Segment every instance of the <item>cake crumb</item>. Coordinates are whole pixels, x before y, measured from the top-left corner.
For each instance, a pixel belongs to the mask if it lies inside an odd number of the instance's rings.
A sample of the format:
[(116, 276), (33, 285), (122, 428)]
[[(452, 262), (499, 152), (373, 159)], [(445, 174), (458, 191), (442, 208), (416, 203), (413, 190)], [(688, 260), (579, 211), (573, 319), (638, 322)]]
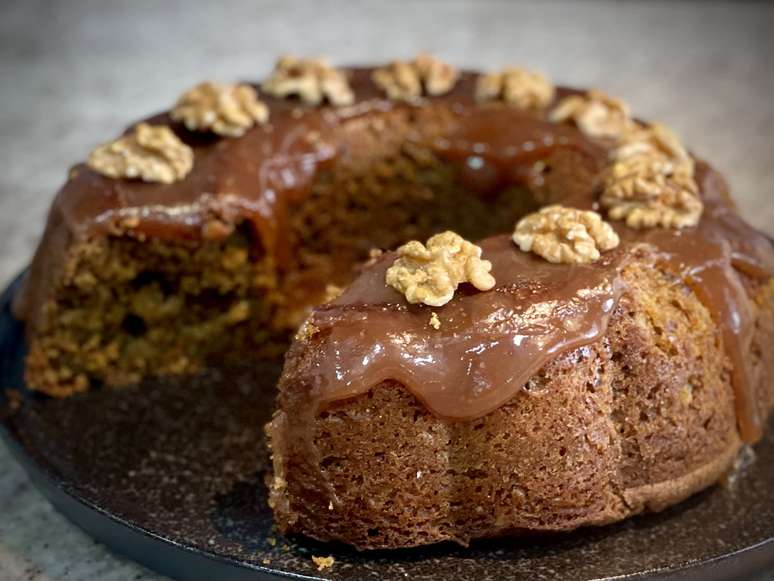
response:
[(433, 312), (431, 313), (430, 322), (430, 326), (437, 330), (441, 328), (441, 322), (437, 314), (438, 313)]
[(267, 565), (271, 564), (271, 560), (269, 558), (265, 558), (263, 559), (262, 560), (262, 564)]
[(372, 248), (369, 252), (369, 258), (365, 261), (364, 266), (367, 267), (371, 266), (377, 262), (379, 258), (383, 255), (383, 250), (376, 248)]
[(679, 398), (682, 403), (687, 406), (691, 404), (693, 400), (693, 391), (691, 385), (686, 385), (680, 390), (679, 394)]
[(21, 392), (15, 389), (6, 389), (7, 405), (3, 407), (0, 406), (0, 418), (10, 417), (21, 409), (23, 400)]
[(322, 571), (329, 568), (332, 568), (335, 562), (334, 557), (330, 556), (326, 557), (312, 556), (312, 560), (317, 567), (317, 571)]
[[(301, 325), (295, 335), (294, 338), (295, 341), (306, 341), (312, 338), (319, 332), (319, 328), (313, 324), (310, 320), (305, 320)], [(279, 478), (275, 480), (275, 487), (279, 487), (280, 483), (276, 481), (281, 480)], [(284, 487), (284, 480), (282, 483), (282, 487)]]
[(491, 262), (481, 259), (482, 249), (450, 230), (430, 237), (425, 245), (415, 240), (403, 245), (397, 249), (397, 257), (386, 273), (386, 283), (393, 288), (404, 295), (407, 301), (412, 304), (422, 303), (430, 306), (439, 307), (449, 302), (460, 283), (469, 282), (478, 290), (485, 291), (492, 289), (496, 281), (490, 273), (492, 267)]

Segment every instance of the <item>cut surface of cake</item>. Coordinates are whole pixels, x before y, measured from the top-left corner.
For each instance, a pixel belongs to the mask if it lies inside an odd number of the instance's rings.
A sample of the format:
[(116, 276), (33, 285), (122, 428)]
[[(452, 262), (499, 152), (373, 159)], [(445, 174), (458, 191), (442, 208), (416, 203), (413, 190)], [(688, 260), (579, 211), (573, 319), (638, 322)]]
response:
[[(238, 137), (188, 129), (171, 111), (131, 127), (122, 138), (97, 150), (86, 164), (76, 165), (54, 201), (43, 238), (15, 306), (17, 315), (26, 321), (30, 348), (27, 370), (28, 385), (47, 393), (65, 396), (98, 385), (126, 385), (148, 376), (194, 372), (214, 360), (281, 354), (309, 307), (323, 300), (328, 285), (345, 285), (372, 248), (387, 248), (449, 228), (475, 239), (511, 228), (514, 220), (538, 205), (524, 184), (536, 179), (545, 198), (575, 182), (560, 172), (568, 170), (582, 182), (592, 176), (582, 164), (569, 168), (576, 158), (595, 160), (600, 150), (585, 143), (573, 127), (558, 127), (550, 133), (568, 147), (541, 146), (523, 154), (525, 162), (513, 168), (519, 175), (498, 175), (499, 168), (467, 163), (475, 133), (502, 122), (527, 122), (530, 133), (541, 138), (548, 123), (514, 109), (461, 112), (475, 124), (460, 123), (457, 97), (420, 105), (389, 100), (371, 79), (371, 69), (354, 69), (347, 76), (358, 103), (337, 106), (275, 96), (250, 85), (270, 112), (264, 123), (255, 122)], [(154, 144), (139, 146), (148, 128), (170, 131), (164, 138), (174, 143), (170, 158), (187, 149), (190, 159), (186, 175), (177, 175), (172, 167), (159, 175), (142, 166), (167, 163)], [(460, 79), (454, 93), (466, 102), (477, 77), (470, 73)], [(543, 161), (544, 169), (531, 171), (531, 159)]]
[(338, 69), (321, 60), (283, 58), (263, 85), (204, 83), (183, 94), (172, 109), (130, 127), (124, 135), (94, 150), (86, 163), (76, 166), (53, 204), (44, 236), (14, 308), (26, 322), (29, 347), (26, 378), (30, 387), (53, 396), (134, 383), (149, 376), (194, 373), (204, 367), (284, 354), (296, 329), (280, 382), (277, 413), (267, 428), (273, 455), (270, 495), (279, 530), (371, 549), (401, 547), (609, 523), (646, 510), (660, 510), (717, 481), (732, 465), (740, 446), (757, 442), (774, 399), (774, 356), (766, 346), (774, 336), (774, 252), (769, 241), (738, 217), (721, 174), (689, 153), (669, 128), (634, 119), (625, 103), (599, 92), (557, 87), (538, 74), (514, 68), (492, 73), (461, 72), (429, 56), (376, 68)]

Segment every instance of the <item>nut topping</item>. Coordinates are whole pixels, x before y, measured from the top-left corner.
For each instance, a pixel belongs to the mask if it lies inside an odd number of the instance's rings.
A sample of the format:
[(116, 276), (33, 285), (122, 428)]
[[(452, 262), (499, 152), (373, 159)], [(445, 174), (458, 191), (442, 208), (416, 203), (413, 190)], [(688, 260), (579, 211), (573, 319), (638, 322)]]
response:
[(306, 104), (317, 105), (326, 100), (334, 106), (351, 105), (354, 101), (354, 95), (343, 72), (331, 66), (327, 60), (319, 58), (315, 59), (302, 59), (292, 56), (284, 56), (277, 61), (272, 76), (262, 86), (262, 90), (269, 95), (281, 98), (292, 96), (297, 96)]
[(460, 283), (469, 282), (477, 289), (483, 291), (490, 290), (495, 284), (495, 279), (490, 273), (492, 265), (489, 261), (481, 259), (482, 249), (453, 232), (447, 231), (429, 238), (426, 246), (418, 241), (411, 241), (397, 249), (397, 257), (386, 273), (386, 283), (404, 295), (410, 304), (423, 303), (430, 306), (439, 307), (449, 302)]
[(627, 226), (638, 229), (658, 227), (671, 228), (682, 228), (696, 225), (699, 221), (703, 208), (696, 182), (690, 173), (676, 168), (673, 163), (657, 156), (641, 155), (615, 163), (608, 171), (604, 181), (604, 189), (599, 202), (607, 209), (610, 219), (626, 221)]
[(409, 100), (423, 95), (436, 96), (445, 94), (452, 90), (459, 76), (458, 71), (451, 66), (429, 55), (421, 54), (412, 61), (395, 61), (374, 71), (372, 75), (373, 81), (386, 92), (389, 98), (395, 100)]
[(152, 126), (146, 123), (140, 123), (132, 131), (112, 142), (101, 145), (94, 149), (90, 155), (86, 165), (103, 175), (114, 178), (139, 179), (148, 182), (155, 182), (169, 184), (183, 179), (193, 168), (193, 150), (179, 139), (168, 126)]
[(572, 120), (584, 134), (594, 137), (618, 138), (635, 124), (630, 118), (629, 107), (621, 100), (610, 97), (599, 91), (592, 90), (583, 95), (574, 95), (564, 98), (549, 115), (549, 119), (554, 122), (561, 122)]
[(608, 210), (608, 215), (615, 220), (624, 220), (629, 227), (640, 229), (658, 227), (679, 228), (697, 225), (703, 210), (703, 204), (700, 198), (698, 186), (693, 176), (694, 166), (692, 159), (673, 132), (663, 125), (652, 125), (626, 133), (611, 154), (612, 163), (605, 173), (600, 203)]
[(657, 123), (644, 127), (637, 127), (624, 133), (618, 141), (610, 156), (612, 160), (619, 161), (643, 155), (652, 156), (670, 160), (675, 168), (679, 167), (687, 172), (693, 172), (693, 160), (675, 133), (669, 128), (662, 124)]
[(188, 129), (194, 131), (210, 131), (223, 136), (238, 137), (257, 123), (262, 124), (268, 120), (269, 112), (265, 104), (258, 100), (256, 92), (251, 86), (244, 84), (223, 85), (210, 82), (203, 82), (182, 95), (171, 112), (171, 117), (175, 120), (183, 122)]
[(551, 205), (524, 217), (517, 223), (513, 236), (514, 242), (525, 252), (533, 252), (550, 262), (567, 264), (590, 263), (600, 258), (600, 252), (612, 249), (618, 246), (619, 238), (612, 226), (604, 221), (600, 215), (595, 212), (576, 209), (558, 205)]
[(482, 101), (499, 99), (505, 102), (526, 110), (539, 110), (549, 105), (554, 98), (555, 88), (545, 77), (538, 73), (526, 71), (519, 68), (507, 68), (500, 72), (481, 75), (477, 80), (475, 94), (477, 100)]

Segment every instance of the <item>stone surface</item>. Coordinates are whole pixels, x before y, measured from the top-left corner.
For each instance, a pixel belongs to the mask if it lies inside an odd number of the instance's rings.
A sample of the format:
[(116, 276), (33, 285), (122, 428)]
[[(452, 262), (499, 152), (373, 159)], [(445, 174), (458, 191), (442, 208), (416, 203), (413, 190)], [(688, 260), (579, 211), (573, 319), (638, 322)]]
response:
[[(268, 72), (276, 56), (287, 51), (310, 56), (325, 54), (338, 63), (377, 62), (428, 50), (459, 66), (493, 68), (512, 63), (538, 69), (557, 82), (596, 87), (627, 99), (641, 117), (660, 120), (674, 127), (694, 150), (726, 173), (743, 213), (756, 225), (774, 236), (774, 205), (771, 200), (774, 177), (774, 107), (771, 102), (774, 4), (733, 2), (590, 2), (512, 3), (469, 0), (402, 2), (331, 3), (239, 0), (232, 3), (136, 0), (132, 2), (5, 0), (0, 5), (0, 231), (0, 284), (4, 285), (28, 262), (41, 231), (50, 199), (72, 163), (85, 158), (92, 146), (115, 136), (129, 121), (172, 104), (180, 92), (202, 80), (258, 79)], [(0, 444), (0, 580), (97, 579), (109, 581), (160, 578), (111, 554), (65, 521), (39, 495)]]

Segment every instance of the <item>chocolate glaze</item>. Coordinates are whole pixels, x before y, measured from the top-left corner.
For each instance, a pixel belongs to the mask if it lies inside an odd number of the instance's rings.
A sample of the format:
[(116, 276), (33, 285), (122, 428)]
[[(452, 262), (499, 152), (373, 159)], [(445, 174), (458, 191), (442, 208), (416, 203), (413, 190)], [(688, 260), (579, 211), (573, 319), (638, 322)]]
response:
[[(545, 363), (560, 353), (596, 340), (603, 334), (622, 289), (617, 273), (622, 254), (613, 252), (594, 265), (567, 266), (551, 264), (531, 254), (517, 252), (509, 236), (502, 235), (482, 241), (484, 256), (491, 261), (497, 285), (491, 292), (460, 292), (455, 300), (438, 309), (407, 304), (403, 296), (384, 284), (386, 271), (396, 256), (387, 252), (335, 301), (316, 310), (312, 323), (327, 334), (311, 365), (320, 376), (318, 399), (323, 403), (363, 393), (388, 378), (401, 382), (439, 416), (464, 420), (484, 415), (510, 400)], [(442, 324), (438, 330), (430, 326), (430, 312), (436, 312)]]
[[(701, 163), (697, 173), (706, 207), (700, 225), (694, 229), (634, 232), (616, 223), (624, 244), (592, 266), (552, 265), (516, 249), (506, 236), (483, 241), (484, 257), (492, 261), (498, 286), (488, 293), (472, 293), (463, 287), (452, 302), (437, 310), (443, 326), (438, 331), (429, 326), (430, 309), (406, 305), (402, 298), (384, 285), (384, 272), (392, 256), (388, 254), (370, 268), (338, 300), (317, 310), (311, 320), (328, 334), (317, 369), (320, 403), (361, 393), (385, 379), (398, 379), (433, 411), (449, 418), (471, 418), (488, 412), (509, 400), (543, 365), (558, 354), (599, 339), (623, 289), (619, 273), (633, 246), (644, 243), (653, 245), (664, 263), (696, 291), (717, 322), (731, 366), (741, 433), (748, 442), (760, 438), (762, 414), (754, 395), (757, 381), (746, 356), (756, 316), (745, 285), (773, 275), (771, 244), (740, 219), (728, 202), (723, 178)], [(576, 151), (594, 173), (602, 169), (609, 143), (586, 138), (574, 126), (549, 124), (542, 114), (528, 114), (503, 106), (476, 103), (472, 96), (476, 75), (466, 72), (449, 95), (408, 104), (387, 101), (370, 79), (370, 69), (351, 69), (350, 76), (357, 104), (344, 108), (311, 107), (263, 96), (271, 108), (270, 123), (250, 130), (241, 139), (220, 139), (191, 133), (162, 114), (150, 119), (152, 123), (167, 123), (194, 149), (195, 163), (191, 174), (178, 184), (164, 185), (106, 178), (80, 164), (54, 201), (45, 238), (15, 309), (32, 324), (60, 271), (69, 242), (104, 236), (131, 222), (131, 235), (173, 240), (198, 240), (204, 236), (204, 223), (212, 217), (251, 224), (262, 251), (273, 255), (280, 268), (294, 255), (293, 241), (288, 238), (287, 216), (295, 203), (301, 202), (319, 173), (333, 167), (341, 153), (335, 131), (350, 120), (400, 108), (445, 107), (453, 113), (454, 126), (434, 143), (436, 154), (459, 167), (459, 179), (473, 194), (486, 196), (514, 184), (536, 189), (543, 179), (536, 167), (558, 149)], [(596, 193), (593, 183), (563, 200), (566, 205), (594, 208)], [(556, 99), (576, 91), (560, 88)]]

